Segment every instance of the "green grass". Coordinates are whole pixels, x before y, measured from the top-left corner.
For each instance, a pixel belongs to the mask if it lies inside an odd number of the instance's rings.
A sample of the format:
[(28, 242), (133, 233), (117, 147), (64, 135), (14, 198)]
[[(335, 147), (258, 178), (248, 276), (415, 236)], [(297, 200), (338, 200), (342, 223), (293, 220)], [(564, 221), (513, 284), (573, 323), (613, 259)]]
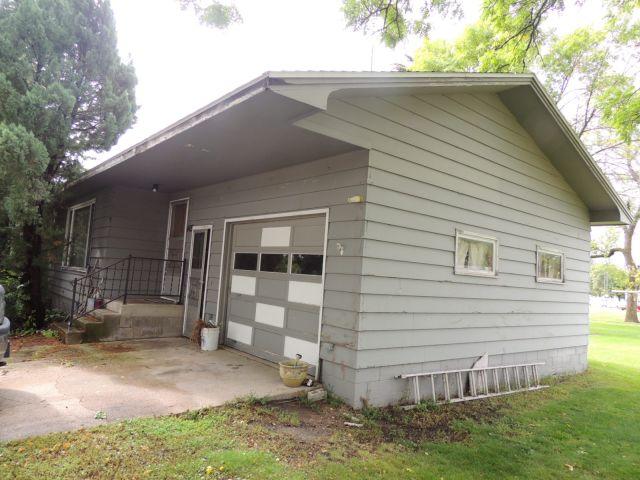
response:
[(326, 405), (319, 414), (300, 404), (297, 411), (251, 402), (179, 416), (135, 420), (72, 433), (56, 434), (0, 445), (0, 479), (154, 478), (219, 479), (244, 478), (267, 479), (360, 479), (383, 478), (424, 479), (603, 479), (640, 479), (640, 326), (622, 323), (622, 313), (596, 313), (592, 317), (588, 373), (553, 382), (552, 389), (474, 404), (419, 409), (405, 418), (426, 425), (430, 419), (451, 416), (451, 437), (423, 442), (395, 440), (390, 442), (381, 435), (386, 421), (399, 414), (396, 410), (366, 411), (358, 414), (366, 421), (363, 429), (341, 427), (343, 418), (333, 422), (329, 436), (303, 441), (290, 433), (308, 420), (307, 414), (324, 415), (333, 412), (337, 415), (349, 414), (346, 408), (337, 404)]

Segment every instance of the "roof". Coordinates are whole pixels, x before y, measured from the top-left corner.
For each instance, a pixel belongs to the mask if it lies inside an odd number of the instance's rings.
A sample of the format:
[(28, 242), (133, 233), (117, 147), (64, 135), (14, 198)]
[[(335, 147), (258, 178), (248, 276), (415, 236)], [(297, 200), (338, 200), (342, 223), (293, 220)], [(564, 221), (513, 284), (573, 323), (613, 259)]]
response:
[[(174, 191), (199, 185), (192, 183), (197, 179), (203, 186), (256, 172), (256, 163), (264, 171), (345, 152), (360, 147), (293, 126), (297, 119), (327, 108), (330, 96), (383, 95), (422, 93), (448, 93), (470, 90), (496, 93), (590, 210), (591, 224), (621, 224), (631, 222), (631, 217), (624, 203), (534, 74), (386, 72), (267, 72), (88, 171), (68, 188), (87, 191), (118, 180), (136, 186), (144, 179), (145, 184), (159, 183)], [(251, 135), (253, 141), (247, 142), (247, 135)]]

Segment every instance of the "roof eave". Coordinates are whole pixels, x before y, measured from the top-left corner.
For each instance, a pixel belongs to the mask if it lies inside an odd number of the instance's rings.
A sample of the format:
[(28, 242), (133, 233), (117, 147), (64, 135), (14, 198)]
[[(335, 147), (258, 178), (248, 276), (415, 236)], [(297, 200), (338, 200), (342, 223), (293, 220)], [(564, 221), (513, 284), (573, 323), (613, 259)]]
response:
[(268, 75), (265, 73), (201, 108), (177, 121), (120, 153), (110, 158), (84, 173), (81, 177), (70, 183), (64, 188), (68, 189), (125, 161), (175, 136), (182, 132), (243, 102), (264, 91), (268, 88)]

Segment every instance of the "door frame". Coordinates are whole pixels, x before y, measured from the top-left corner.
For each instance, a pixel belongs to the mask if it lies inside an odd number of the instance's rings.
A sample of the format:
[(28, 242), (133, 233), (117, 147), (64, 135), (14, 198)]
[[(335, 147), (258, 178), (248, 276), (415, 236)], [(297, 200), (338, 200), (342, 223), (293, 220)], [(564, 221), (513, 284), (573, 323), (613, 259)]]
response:
[[(169, 202), (168, 216), (165, 239), (164, 260), (167, 260), (168, 255), (171, 222), (172, 218), (172, 210), (173, 204), (184, 202), (186, 202), (185, 222), (183, 238), (182, 253), (182, 259), (185, 259), (185, 250), (188, 228), (188, 224), (190, 201), (190, 197), (186, 197), (184, 198), (176, 199)], [(164, 287), (166, 268), (166, 262), (163, 262), (163, 267), (161, 287), (161, 292), (164, 292)], [(180, 278), (184, 275), (184, 271), (181, 268)], [(169, 300), (175, 301), (175, 299), (171, 299)]]
[(186, 320), (188, 309), (189, 298), (188, 293), (188, 289), (190, 284), (193, 249), (195, 232), (200, 231), (209, 231), (209, 240), (206, 246), (207, 253), (205, 257), (206, 266), (204, 274), (204, 279), (205, 289), (201, 300), (203, 305), (203, 315), (206, 308), (206, 304), (210, 264), (212, 239), (213, 235), (213, 225), (198, 225), (191, 228), (191, 240), (190, 244), (189, 255), (187, 259), (188, 263), (188, 273), (186, 283), (183, 287), (185, 289), (182, 334), (185, 335)]
[[(284, 219), (292, 217), (304, 217), (320, 215), (324, 215), (325, 223), (323, 245), (323, 270), (321, 278), (321, 299), (319, 309), (319, 316), (317, 342), (320, 348), (322, 326), (326, 271), (328, 241), (329, 219), (329, 208), (321, 208), (308, 210), (284, 212), (279, 213), (229, 218), (224, 220), (222, 247), (221, 252), (222, 256), (220, 264), (216, 311), (216, 324), (221, 331), (220, 339), (223, 343), (226, 339), (226, 326), (227, 320), (224, 313), (226, 311), (227, 297), (226, 293), (229, 286), (229, 265), (232, 242), (228, 241), (230, 234), (231, 228), (234, 224), (265, 220), (269, 220)], [(315, 371), (315, 375), (316, 381), (320, 379), (322, 361), (319, 353), (318, 362)], [(225, 295), (221, 295), (224, 290)]]

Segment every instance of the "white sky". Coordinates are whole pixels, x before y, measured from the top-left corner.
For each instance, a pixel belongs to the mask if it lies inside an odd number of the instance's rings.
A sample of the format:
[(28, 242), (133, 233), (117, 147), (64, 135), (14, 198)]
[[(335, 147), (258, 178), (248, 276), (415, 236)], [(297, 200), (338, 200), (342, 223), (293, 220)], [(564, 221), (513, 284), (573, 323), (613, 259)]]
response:
[[(381, 44), (377, 36), (346, 29), (340, 0), (234, 0), (244, 20), (224, 31), (200, 25), (192, 11), (182, 11), (177, 0), (112, 0), (117, 29), (119, 50), (122, 57), (133, 61), (138, 80), (136, 96), (139, 107), (136, 123), (109, 152), (103, 152), (84, 162), (85, 167), (90, 168), (142, 140), (168, 125), (268, 70), (347, 70), (351, 71), (392, 70), (395, 63), (410, 64), (405, 55), (412, 55), (420, 44), (419, 39), (411, 38), (392, 50)], [(587, 0), (582, 8), (568, 6), (566, 12), (551, 21), (559, 32), (567, 32), (581, 25), (596, 24), (602, 18), (598, 0)], [(461, 21), (435, 21), (431, 37), (452, 39), (459, 35), (465, 26), (477, 19), (481, 0), (466, 0), (466, 17)]]

